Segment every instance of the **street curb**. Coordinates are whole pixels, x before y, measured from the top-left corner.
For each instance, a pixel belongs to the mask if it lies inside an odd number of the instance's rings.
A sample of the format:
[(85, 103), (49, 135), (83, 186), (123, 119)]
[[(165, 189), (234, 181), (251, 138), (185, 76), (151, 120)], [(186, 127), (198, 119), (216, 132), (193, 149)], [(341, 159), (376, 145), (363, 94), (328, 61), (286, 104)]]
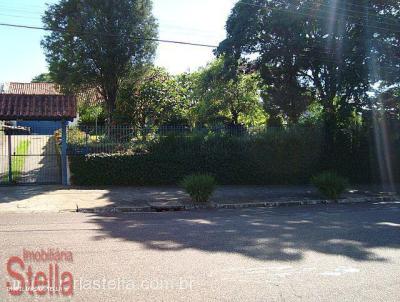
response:
[[(185, 211), (196, 210), (232, 209), (255, 208), (269, 208), (278, 207), (301, 206), (325, 204), (356, 204), (365, 203), (388, 202), (400, 202), (400, 198), (396, 196), (382, 196), (378, 197), (368, 197), (352, 198), (340, 199), (336, 201), (322, 199), (312, 200), (300, 200), (284, 201), (262, 202), (253, 202), (229, 204), (230, 203), (222, 204), (218, 204), (214, 203), (210, 204), (182, 205), (180, 209)], [(150, 206), (138, 207), (117, 207), (95, 208), (81, 208), (76, 210), (75, 212), (86, 213), (113, 214), (111, 213), (129, 213), (152, 212), (160, 212), (160, 209), (154, 208)]]

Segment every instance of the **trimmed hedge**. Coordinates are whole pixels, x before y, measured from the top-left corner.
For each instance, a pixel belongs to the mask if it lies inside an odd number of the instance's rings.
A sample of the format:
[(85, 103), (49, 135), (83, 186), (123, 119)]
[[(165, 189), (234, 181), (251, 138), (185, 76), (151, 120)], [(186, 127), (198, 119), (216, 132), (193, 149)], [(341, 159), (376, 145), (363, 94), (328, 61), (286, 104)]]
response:
[(137, 154), (101, 154), (70, 157), (70, 165), (72, 176), (72, 182), (77, 185), (172, 185), (179, 184), (184, 176), (197, 173), (207, 173), (215, 176), (217, 182), (222, 185), (231, 185), (301, 184), (309, 182), (310, 177), (317, 172), (321, 149), (322, 135), (318, 129), (291, 129), (274, 131), (270, 130), (262, 134), (250, 136), (198, 135), (165, 137), (150, 145), (147, 153)]
[[(83, 156), (70, 156), (70, 165), (73, 184), (81, 185), (177, 185), (186, 175), (202, 173), (211, 174), (220, 185), (269, 185), (302, 184), (309, 183), (311, 176), (326, 170), (334, 170), (352, 183), (380, 183), (379, 163), (376, 151), (376, 133), (370, 129), (356, 129), (343, 131), (337, 133), (334, 157), (328, 160), (324, 154), (322, 129), (315, 128), (292, 128), (290, 129), (269, 129), (265, 132), (252, 135), (234, 136), (226, 134), (198, 134), (190, 133), (164, 137), (149, 144), (142, 153), (130, 154), (95, 154)], [(392, 131), (390, 137), (390, 156), (394, 179), (400, 182), (400, 137), (397, 131)]]

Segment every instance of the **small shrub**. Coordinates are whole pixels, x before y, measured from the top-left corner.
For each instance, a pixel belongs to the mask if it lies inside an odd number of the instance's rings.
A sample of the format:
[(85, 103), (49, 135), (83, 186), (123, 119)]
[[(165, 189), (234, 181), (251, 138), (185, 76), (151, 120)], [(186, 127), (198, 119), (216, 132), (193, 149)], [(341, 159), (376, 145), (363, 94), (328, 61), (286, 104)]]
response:
[(192, 174), (194, 175), (187, 176), (182, 180), (181, 184), (185, 191), (189, 194), (193, 201), (198, 202), (207, 202), (211, 196), (216, 186), (216, 182), (214, 177), (210, 175), (206, 174)]
[(70, 127), (68, 130), (68, 143), (71, 144), (77, 145), (80, 144), (85, 144), (88, 138), (87, 137), (86, 133), (80, 130), (79, 128), (75, 127)]
[(345, 190), (347, 186), (347, 180), (336, 173), (332, 172), (326, 171), (312, 178), (312, 182), (314, 186), (318, 189), (320, 193), (329, 199), (337, 200), (340, 196)]

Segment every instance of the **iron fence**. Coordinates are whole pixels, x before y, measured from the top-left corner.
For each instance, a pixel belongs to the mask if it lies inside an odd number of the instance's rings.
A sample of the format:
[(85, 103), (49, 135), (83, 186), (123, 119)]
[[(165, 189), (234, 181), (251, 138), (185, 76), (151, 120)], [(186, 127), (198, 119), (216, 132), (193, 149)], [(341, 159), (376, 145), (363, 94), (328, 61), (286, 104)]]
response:
[[(130, 126), (114, 126), (110, 127), (104, 126), (83, 126), (79, 127), (72, 127), (68, 129), (67, 139), (68, 143), (68, 155), (82, 155), (89, 154), (110, 153), (143, 152), (161, 140), (168, 138), (174, 138), (178, 140), (182, 148), (192, 146), (191, 142), (198, 137), (207, 138), (217, 137), (232, 138), (239, 142), (243, 143), (244, 148), (249, 139), (255, 139), (258, 137), (268, 135), (270, 141), (279, 141), (281, 136), (290, 133), (304, 132), (304, 135), (315, 135), (316, 129), (298, 127), (294, 128), (277, 128), (255, 127), (248, 128), (241, 126), (222, 126), (202, 127), (174, 126), (165, 126), (154, 128), (136, 129)], [(215, 139), (214, 141), (222, 144), (228, 141)]]
[[(60, 153), (58, 143), (54, 134), (38, 134), (30, 129), (21, 127), (0, 126), (0, 184), (20, 183), (24, 184), (35, 183), (47, 184), (48, 183), (60, 183), (61, 179)], [(40, 133), (46, 132), (44, 128)]]

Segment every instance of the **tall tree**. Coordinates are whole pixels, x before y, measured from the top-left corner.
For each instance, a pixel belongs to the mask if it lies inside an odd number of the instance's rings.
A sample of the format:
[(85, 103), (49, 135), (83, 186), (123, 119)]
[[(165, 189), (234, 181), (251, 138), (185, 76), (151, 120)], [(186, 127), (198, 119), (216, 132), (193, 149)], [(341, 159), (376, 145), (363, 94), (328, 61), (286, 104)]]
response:
[(261, 102), (258, 87), (259, 78), (257, 73), (245, 74), (243, 71), (234, 78), (227, 77), (225, 73), (223, 57), (215, 60), (202, 69), (197, 72), (195, 89), (197, 93), (198, 102), (195, 108), (199, 123), (214, 123), (221, 121), (236, 126), (242, 125), (244, 120), (248, 120), (251, 125), (251, 118), (257, 116), (261, 108)]
[(148, 67), (140, 77), (135, 73), (125, 79), (122, 84), (117, 104), (117, 111), (119, 119), (132, 125), (138, 130), (169, 124), (186, 124), (185, 117), (186, 100), (183, 87), (179, 85), (177, 80), (164, 69), (155, 67)]
[(44, 25), (52, 32), (43, 39), (42, 44), (45, 49), (51, 75), (54, 80), (67, 90), (79, 90), (83, 88), (97, 88), (106, 102), (108, 122), (111, 123), (121, 80), (131, 69), (152, 61), (156, 47), (154, 40), (157, 36), (157, 26), (156, 21), (152, 14), (152, 0), (110, 0), (106, 1), (88, 0), (61, 0), (58, 4), (50, 5), (43, 18)]
[[(331, 150), (334, 144), (335, 129), (340, 119), (344, 120), (369, 104), (368, 92), (373, 84), (380, 80), (388, 85), (398, 82), (400, 69), (399, 55), (400, 43), (400, 2), (396, 0), (326, 0), (322, 1), (306, 0), (249, 0), (237, 2), (226, 24), (227, 38), (222, 42), (217, 50), (217, 54), (224, 54), (231, 66), (235, 67), (243, 60), (253, 60), (266, 86), (281, 86), (286, 82), (285, 88), (279, 91), (287, 91), (286, 97), (288, 101), (294, 89), (305, 89), (315, 96), (323, 107), (326, 133), (326, 141), (327, 153)], [(281, 74), (290, 74), (291, 78), (282, 82)]]
[(306, 87), (304, 87), (297, 81), (296, 72), (289, 70), (285, 70), (281, 68), (277, 68), (267, 74), (264, 73), (264, 82), (270, 84), (262, 87), (262, 95), (265, 111), (269, 114), (268, 124), (271, 126), (281, 126), (285, 122), (290, 125), (296, 124), (302, 115), (307, 109), (311, 102), (312, 98), (311, 94)]

